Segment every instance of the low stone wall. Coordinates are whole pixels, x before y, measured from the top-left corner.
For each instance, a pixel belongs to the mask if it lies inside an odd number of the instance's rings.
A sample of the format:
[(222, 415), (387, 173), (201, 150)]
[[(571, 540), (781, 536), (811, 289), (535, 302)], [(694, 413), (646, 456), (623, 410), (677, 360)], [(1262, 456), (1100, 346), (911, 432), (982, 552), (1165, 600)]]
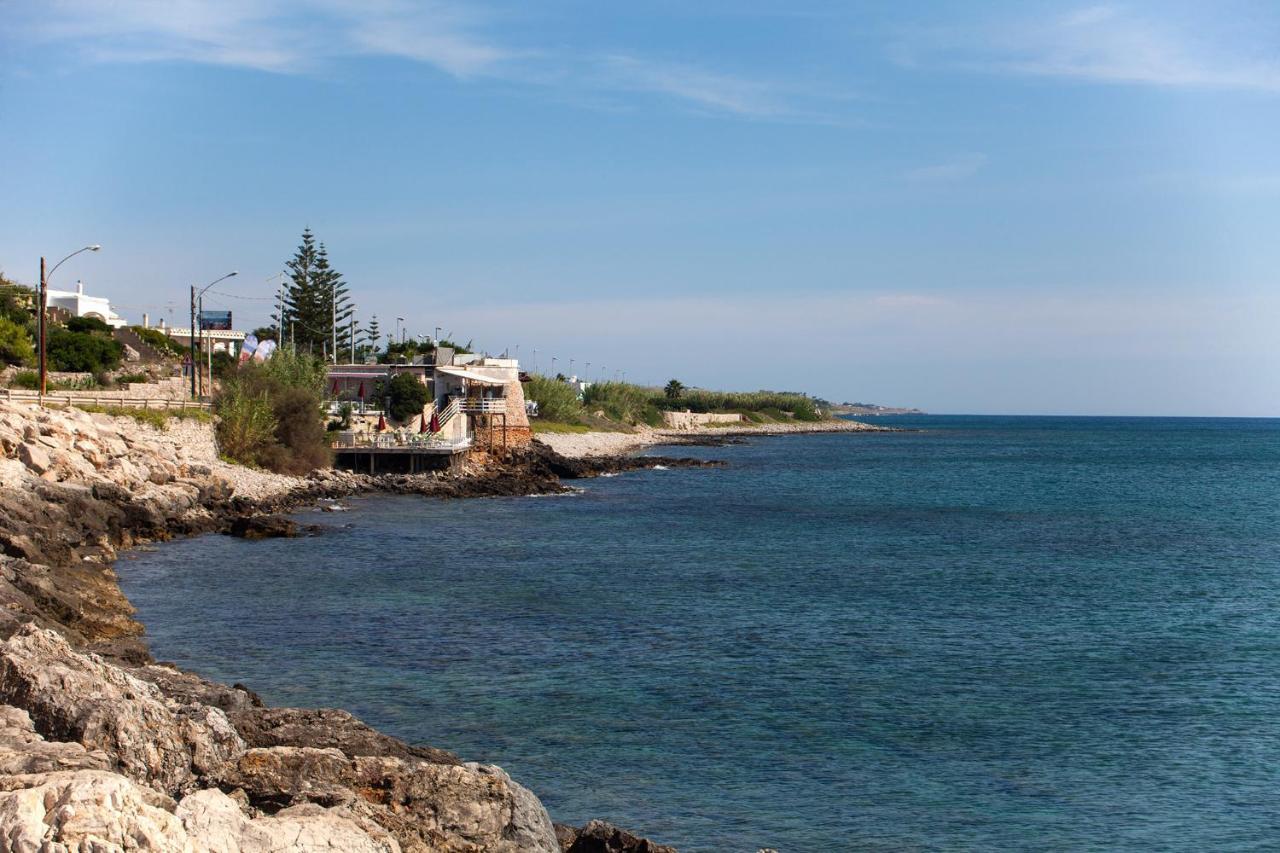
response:
[(664, 426), (669, 429), (684, 430), (695, 429), (710, 425), (732, 423), (741, 423), (743, 419), (740, 414), (698, 413), (686, 411), (682, 412), (663, 412)]

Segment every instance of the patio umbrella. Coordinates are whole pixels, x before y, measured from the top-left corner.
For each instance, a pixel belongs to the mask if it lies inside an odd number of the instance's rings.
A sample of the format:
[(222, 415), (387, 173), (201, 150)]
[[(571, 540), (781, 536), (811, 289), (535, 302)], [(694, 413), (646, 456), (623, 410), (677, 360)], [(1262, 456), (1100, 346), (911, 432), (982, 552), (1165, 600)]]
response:
[(428, 432), (428, 423), (424, 413), (421, 419), (420, 427), (419, 432), (420, 434)]
[(336, 397), (339, 392), (339, 384), (336, 378), (333, 382), (331, 391), (331, 395)]
[(431, 419), (429, 428), (431, 433), (438, 433), (441, 428), (438, 415), (437, 413), (433, 412)]
[(385, 431), (387, 427), (384, 415), (380, 413), (379, 420), (377, 424), (377, 431), (381, 432)]
[(358, 392), (358, 396), (363, 403), (365, 396), (364, 384), (362, 380), (359, 385)]

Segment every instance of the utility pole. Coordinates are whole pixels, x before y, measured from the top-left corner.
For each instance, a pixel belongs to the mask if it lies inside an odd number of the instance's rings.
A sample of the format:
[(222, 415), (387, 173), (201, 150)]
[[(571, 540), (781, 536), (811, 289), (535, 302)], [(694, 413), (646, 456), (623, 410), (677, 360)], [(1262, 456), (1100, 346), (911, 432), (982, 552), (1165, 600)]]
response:
[(355, 324), (354, 311), (350, 318), (350, 355), (350, 362), (353, 366), (355, 363)]
[(331, 284), (331, 313), (332, 355), (334, 364), (338, 364), (338, 353), (336, 335), (336, 281)]
[(46, 329), (47, 321), (46, 317), (47, 301), (46, 265), (45, 257), (41, 256), (40, 261), (39, 325), (39, 377), (40, 395), (43, 396), (46, 392)]
[(191, 323), (189, 331), (190, 351), (190, 366), (191, 372), (190, 379), (192, 400), (197, 399), (197, 387), (196, 370), (197, 370), (195, 329), (196, 325), (196, 289), (193, 284), (190, 289), (191, 302), (190, 300)]

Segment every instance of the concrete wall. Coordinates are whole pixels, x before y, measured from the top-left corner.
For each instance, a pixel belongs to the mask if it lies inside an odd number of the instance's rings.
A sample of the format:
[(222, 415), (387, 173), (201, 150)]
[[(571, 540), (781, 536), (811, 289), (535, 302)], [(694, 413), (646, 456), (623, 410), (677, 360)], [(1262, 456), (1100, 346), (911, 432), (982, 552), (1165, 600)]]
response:
[(743, 420), (741, 414), (701, 413), (686, 412), (663, 412), (663, 419), (665, 428), (680, 430), (689, 430), (715, 424), (739, 423)]

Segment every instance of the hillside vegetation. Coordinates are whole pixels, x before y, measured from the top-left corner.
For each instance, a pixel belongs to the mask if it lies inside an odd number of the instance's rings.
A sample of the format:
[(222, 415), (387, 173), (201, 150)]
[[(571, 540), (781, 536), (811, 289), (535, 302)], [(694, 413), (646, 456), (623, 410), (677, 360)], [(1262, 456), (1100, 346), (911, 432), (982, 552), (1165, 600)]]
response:
[(690, 411), (702, 413), (738, 413), (749, 423), (823, 420), (824, 415), (814, 399), (802, 393), (769, 391), (733, 392), (686, 388), (675, 379), (663, 388), (613, 381), (592, 384), (579, 396), (576, 387), (558, 378), (534, 375), (524, 386), (525, 397), (539, 404), (539, 417), (533, 420), (533, 429), (564, 430), (566, 426), (603, 428), (646, 425), (660, 428), (664, 411)]

